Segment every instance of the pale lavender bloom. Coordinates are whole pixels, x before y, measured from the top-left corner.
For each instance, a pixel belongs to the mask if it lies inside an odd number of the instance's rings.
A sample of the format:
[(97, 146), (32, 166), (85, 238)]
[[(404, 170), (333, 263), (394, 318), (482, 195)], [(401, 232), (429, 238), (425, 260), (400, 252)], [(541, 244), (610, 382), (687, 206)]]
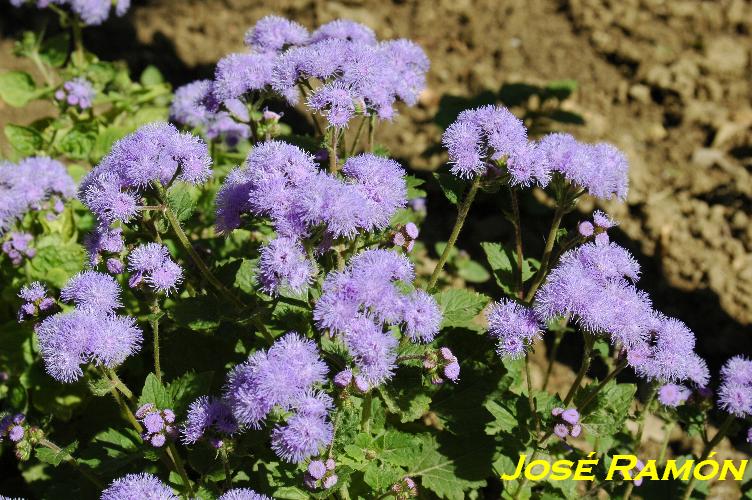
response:
[(245, 44), (258, 52), (273, 52), (278, 53), (290, 46), (299, 46), (308, 43), (309, 34), (305, 27), (296, 22), (278, 16), (270, 15), (259, 20), (245, 35)]
[(721, 377), (728, 382), (746, 385), (752, 385), (752, 361), (742, 356), (734, 356), (725, 363), (721, 370)]
[(174, 122), (196, 128), (204, 127), (211, 113), (206, 104), (206, 100), (212, 88), (212, 80), (198, 80), (177, 88), (170, 108), (170, 119)]
[(144, 430), (142, 437), (145, 442), (149, 442), (153, 447), (158, 448), (162, 447), (168, 438), (174, 437), (175, 433), (175, 428), (171, 425), (175, 419), (175, 415), (173, 411), (169, 409), (158, 410), (152, 403), (147, 403), (139, 408), (136, 413), (138, 420), (142, 423)]
[(658, 390), (658, 399), (662, 404), (667, 406), (676, 407), (684, 403), (689, 397), (691, 393), (689, 389), (683, 386), (674, 384), (665, 384)]
[(260, 494), (248, 488), (235, 488), (230, 490), (229, 490), (219, 497), (218, 500), (271, 500), (271, 498), (265, 495)]
[(27, 302), (38, 302), (42, 300), (47, 296), (48, 292), (45, 286), (39, 281), (36, 281), (29, 284), (23, 286), (19, 292), (18, 296)]
[(332, 474), (328, 476), (323, 480), (322, 485), (325, 489), (329, 489), (336, 485), (338, 480), (338, 476), (336, 474)]
[(115, 174), (105, 173), (93, 178), (91, 173), (82, 182), (81, 200), (96, 216), (105, 228), (115, 221), (129, 222), (138, 212), (140, 202), (136, 192), (128, 189)]
[(408, 236), (413, 240), (417, 239), (419, 234), (419, 230), (417, 226), (413, 223), (412, 222), (408, 222), (405, 226), (405, 231)]
[(439, 332), (443, 316), (441, 311), (435, 299), (425, 291), (418, 289), (405, 298), (403, 302), (403, 320), (405, 324), (405, 333), (415, 342), (431, 342)]
[(113, 228), (98, 226), (93, 232), (88, 234), (85, 239), (85, 245), (89, 254), (90, 265), (95, 266), (100, 260), (100, 254), (105, 253), (119, 254), (125, 247), (122, 235), (122, 228), (117, 227)]
[(410, 106), (415, 104), (420, 93), (426, 86), (425, 75), (430, 65), (428, 58), (422, 48), (414, 42), (404, 39), (399, 39), (381, 43), (381, 49), (391, 66), (389, 74), (393, 92), (403, 101)]
[(46, 209), (49, 202), (65, 200), (75, 195), (75, 184), (62, 163), (45, 157), (28, 157), (15, 164), (0, 161), (0, 236), (9, 229), (29, 211)]
[(489, 327), (489, 334), (498, 340), (497, 351), (500, 356), (505, 357), (518, 358), (525, 354), (526, 348), (541, 336), (542, 332), (541, 324), (534, 311), (508, 299), (502, 299), (491, 307), (486, 315)]
[(333, 428), (331, 423), (323, 418), (300, 415), (295, 415), (288, 419), (284, 426), (277, 426), (272, 433), (272, 448), (277, 455), (286, 462), (299, 463), (311, 456), (317, 455), (320, 449), (330, 443), (333, 437)]
[(79, 379), (83, 373), (80, 365), (92, 361), (96, 364), (112, 368), (120, 364), (129, 356), (139, 351), (143, 336), (142, 331), (137, 327), (133, 318), (109, 314), (105, 315), (83, 310), (77, 309), (70, 312), (57, 314), (46, 319), (36, 327), (36, 331), (42, 356), (48, 373), (54, 378), (62, 382), (71, 382)]
[(460, 366), (458, 362), (454, 361), (446, 365), (445, 366), (443, 372), (445, 377), (450, 381), (455, 382), (458, 380), (460, 373)]
[(327, 120), (332, 127), (341, 128), (346, 127), (349, 121), (356, 113), (355, 105), (355, 101), (358, 95), (350, 85), (338, 81), (334, 81), (319, 88), (309, 96), (307, 103), (309, 107), (317, 111), (327, 118)]
[(609, 244), (610, 243), (610, 239), (607, 233), (603, 232), (598, 234), (597, 234), (594, 241), (596, 245), (601, 246), (605, 246)]
[(322, 461), (318, 460), (314, 460), (309, 463), (307, 471), (313, 478), (317, 480), (323, 478), (327, 471), (326, 465)]
[(65, 302), (74, 303), (77, 308), (99, 313), (109, 313), (123, 305), (120, 299), (120, 286), (115, 279), (108, 275), (94, 271), (83, 271), (72, 277), (62, 289), (60, 297)]
[(206, 125), (206, 135), (208, 139), (214, 139), (221, 138), (229, 147), (234, 148), (242, 140), (247, 139), (250, 135), (250, 127), (246, 124), (235, 121), (229, 113), (222, 111), (210, 116)]
[(559, 438), (564, 439), (569, 435), (569, 429), (565, 424), (559, 423), (554, 425), (554, 434), (559, 437)]
[(132, 500), (136, 499), (145, 500), (179, 500), (179, 496), (175, 495), (171, 488), (159, 480), (156, 476), (146, 473), (139, 474), (129, 474), (113, 481), (108, 488), (103, 491), (100, 498), (102, 500)]
[(593, 221), (596, 226), (603, 229), (610, 229), (618, 224), (605, 213), (599, 210), (593, 211)]
[(310, 39), (311, 43), (334, 39), (360, 43), (368, 45), (376, 45), (376, 37), (374, 32), (369, 27), (353, 21), (340, 19), (329, 22), (322, 25), (313, 32)]
[(82, 110), (91, 108), (96, 93), (91, 83), (87, 80), (83, 78), (75, 78), (64, 83), (61, 89), (55, 93), (55, 98), (71, 106), (75, 106)]
[(355, 185), (366, 198), (368, 206), (367, 212), (370, 216), (368, 220), (370, 226), (365, 229), (382, 229), (388, 226), (390, 220), (397, 210), (406, 206), (407, 192), (404, 168), (396, 161), (366, 153), (348, 158), (343, 167), (342, 171), (348, 177), (356, 181)]
[(350, 369), (346, 369), (341, 371), (334, 376), (333, 380), (335, 385), (339, 387), (347, 387), (352, 383), (353, 377), (352, 371)]
[(13, 266), (19, 266), (27, 258), (33, 258), (36, 254), (36, 249), (35, 249), (29, 245), (33, 240), (33, 235), (28, 233), (14, 232), (10, 232), (9, 239), (5, 240), (0, 248), (10, 259)]
[(561, 414), (562, 421), (563, 420), (571, 425), (576, 425), (579, 421), (580, 416), (577, 410), (572, 408), (564, 410)]
[(578, 226), (578, 233), (583, 237), (588, 238), (594, 234), (594, 228), (592, 223), (588, 221), (582, 221)]
[(18, 296), (24, 300), (24, 303), (19, 310), (17, 315), (19, 322), (36, 315), (40, 311), (47, 310), (55, 304), (54, 299), (47, 296), (48, 292), (46, 288), (41, 282), (36, 281), (22, 287), (19, 292)]
[(125, 271), (125, 267), (124, 263), (120, 260), (115, 258), (111, 258), (106, 261), (106, 267), (109, 273), (114, 274), (121, 274)]
[(306, 291), (316, 271), (315, 264), (308, 258), (302, 245), (295, 239), (287, 237), (277, 237), (261, 248), (258, 269), (259, 282), (263, 291), (276, 296), (282, 289), (287, 289), (298, 295)]
[(171, 259), (169, 251), (165, 245), (153, 242), (140, 245), (132, 250), (128, 257), (128, 269), (134, 273), (130, 281), (132, 287), (136, 286), (143, 280), (147, 283), (156, 291), (168, 294), (176, 289), (178, 284), (182, 281), (182, 268)]
[(213, 92), (218, 99), (222, 101), (238, 98), (249, 92), (262, 90), (272, 83), (272, 76), (275, 60), (274, 54), (233, 53), (221, 59), (217, 64), (213, 88)]
[(319, 417), (323, 418), (327, 416), (332, 409), (334, 404), (332, 398), (321, 391), (309, 389), (293, 403), (293, 408), (296, 413), (302, 415)]
[(719, 406), (726, 411), (741, 418), (752, 415), (752, 379), (750, 375), (752, 374), (752, 361), (749, 360), (742, 356), (734, 356), (725, 363), (721, 370), (721, 384), (718, 392), (719, 398)]
[(389, 333), (384, 333), (381, 327), (374, 324), (369, 318), (360, 317), (352, 320), (349, 324), (344, 338), (346, 346), (356, 365), (359, 369), (360, 374), (371, 387), (378, 386), (393, 376), (396, 365), (398, 340)]

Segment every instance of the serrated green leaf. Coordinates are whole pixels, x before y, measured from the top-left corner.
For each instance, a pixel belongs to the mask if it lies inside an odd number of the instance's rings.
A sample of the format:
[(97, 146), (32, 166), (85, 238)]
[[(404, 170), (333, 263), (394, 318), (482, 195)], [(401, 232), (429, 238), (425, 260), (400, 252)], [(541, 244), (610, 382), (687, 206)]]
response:
[(27, 156), (32, 155), (42, 149), (44, 142), (43, 138), (38, 131), (32, 128), (11, 124), (7, 124), (4, 128), (4, 134), (13, 148), (21, 154)]
[(35, 455), (38, 460), (56, 467), (73, 454), (78, 447), (78, 441), (74, 441), (73, 443), (57, 451), (51, 449), (47, 447), (37, 447), (35, 451)]
[(198, 189), (191, 185), (186, 183), (177, 183), (168, 189), (168, 202), (171, 209), (172, 209), (179, 221), (186, 221), (191, 215), (196, 205), (196, 201), (199, 195)]
[(9, 105), (15, 107), (23, 107), (31, 100), (37, 97), (38, 93), (33, 78), (28, 73), (20, 71), (11, 71), (0, 74), (0, 97)]
[(384, 491), (403, 477), (405, 473), (402, 469), (389, 464), (372, 461), (366, 467), (364, 471), (364, 481), (376, 492)]
[(489, 302), (490, 298), (479, 293), (463, 289), (450, 289), (435, 294), (434, 297), (442, 310), (443, 316), (442, 328), (455, 327), (474, 329), (481, 329), (481, 325), (472, 322), (480, 312)]
[[(635, 397), (636, 389), (635, 384), (618, 384), (612, 381), (597, 393), (594, 401), (589, 404), (582, 419), (582, 424), (588, 432), (596, 436), (610, 436), (622, 430), (625, 421), (628, 415), (628, 411)], [(589, 390), (580, 390), (574, 401), (579, 408), (583, 399), (589, 394)]]
[(470, 259), (464, 259), (455, 263), (458, 275), (466, 281), (472, 283), (482, 283), (490, 279), (491, 275), (480, 263)]
[(172, 408), (176, 414), (182, 414), (188, 408), (189, 404), (201, 396), (207, 394), (210, 390), (213, 377), (213, 372), (203, 372), (201, 373), (189, 372), (170, 382), (167, 389), (169, 398), (172, 402)]
[(93, 380), (89, 380), (88, 385), (90, 392), (96, 396), (101, 397), (110, 394), (111, 390), (114, 386), (111, 380), (105, 377), (104, 377)]
[(173, 408), (173, 403), (170, 394), (165, 387), (161, 384), (153, 373), (149, 373), (146, 378), (138, 403), (139, 406), (149, 403), (153, 404), (159, 409)]
[(29, 273), (30, 279), (41, 280), (60, 288), (76, 273), (84, 267), (86, 253), (83, 247), (77, 243), (71, 242), (63, 242), (59, 235), (50, 235), (38, 239), (36, 245), (37, 254), (30, 260)]
[(96, 129), (90, 125), (80, 124), (72, 129), (60, 139), (57, 145), (59, 151), (70, 158), (80, 160), (84, 160), (88, 158), (97, 140)]

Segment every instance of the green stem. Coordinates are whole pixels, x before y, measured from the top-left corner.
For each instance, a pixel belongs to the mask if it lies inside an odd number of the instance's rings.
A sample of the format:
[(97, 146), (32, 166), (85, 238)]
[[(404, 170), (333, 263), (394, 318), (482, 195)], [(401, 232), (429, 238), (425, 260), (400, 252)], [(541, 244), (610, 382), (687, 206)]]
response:
[[(88, 480), (100, 491), (104, 489), (104, 484), (91, 472), (90, 472), (86, 466), (81, 466), (75, 457), (69, 453), (66, 453), (65, 460), (69, 463)], [(45, 438), (42, 438), (39, 442), (39, 444), (51, 450), (57, 454), (63, 451), (59, 446)]]
[(150, 308), (152, 317), (150, 321), (153, 333), (153, 347), (154, 369), (155, 375), (160, 384), (162, 383), (162, 378), (160, 358), (159, 333), (159, 321), (160, 309), (158, 297), (155, 296)]
[[(727, 434), (736, 417), (732, 414), (729, 413), (716, 434), (710, 442), (705, 445), (701, 456), (697, 463), (705, 461), (713, 450)], [(689, 500), (694, 489), (696, 480), (695, 476), (693, 474), (687, 485), (687, 487), (683, 496), (683, 500)]]
[(105, 374), (113, 383), (114, 387), (118, 389), (129, 401), (134, 402), (134, 397), (133, 392), (126, 386), (118, 376), (114, 370), (109, 368), (104, 368)]
[(525, 298), (526, 303), (532, 302), (534, 296), (547, 274), (550, 259), (560, 225), (563, 217), (566, 211), (565, 202), (559, 202), (557, 205), (551, 227), (549, 231), (544, 250), (540, 263), (540, 267), (534, 276), (532, 285)]
[(515, 289), (520, 299), (524, 297), (523, 283), (522, 280), (523, 258), (523, 249), (521, 231), (521, 222), (517, 189), (510, 186), (511, 203), (512, 207), (514, 232), (515, 232), (515, 247), (517, 262), (517, 266), (515, 274)]
[(662, 443), (661, 448), (657, 462), (658, 465), (663, 465), (670, 439), (671, 433), (676, 423), (672, 421), (667, 424), (664, 428), (665, 435)]
[(368, 151), (372, 153), (374, 150), (375, 142), (375, 138), (376, 118), (375, 114), (371, 114), (369, 118)]
[(575, 380), (564, 399), (563, 404), (565, 407), (569, 405), (574, 398), (588, 370), (590, 365), (595, 337), (591, 334), (583, 332), (583, 336), (585, 344), (583, 357), (580, 368)]
[(600, 391), (624, 369), (627, 365), (626, 359), (624, 359), (610, 372), (607, 375), (590, 393), (580, 405), (579, 408), (580, 413), (583, 413), (587, 407), (595, 398)]
[(336, 173), (338, 169), (337, 154), (338, 128), (330, 129), (331, 135), (331, 147), (329, 153), (329, 171), (332, 173)]
[(82, 27), (81, 23), (77, 17), (73, 16), (71, 18), (71, 25), (74, 43), (74, 54), (72, 59), (75, 66), (83, 66), (85, 58), (85, 53), (83, 44)]
[(225, 477), (225, 489), (229, 491), (232, 487), (232, 472), (229, 465), (229, 461), (226, 450), (224, 448), (220, 452), (220, 456), (222, 461)]
[(536, 436), (540, 434), (540, 422), (538, 416), (536, 404), (533, 394), (532, 379), (530, 373), (530, 368), (529, 353), (526, 353), (525, 358), (525, 371), (527, 386), (528, 397), (528, 401), (531, 413), (533, 415), (535, 424), (536, 432)]
[(178, 473), (180, 476), (184, 486), (186, 489), (190, 497), (192, 498), (194, 494), (191, 484), (186, 471), (184, 467), (182, 459), (179, 454), (173, 442), (169, 441), (168, 443), (167, 452), (168, 455), (174, 464)]
[(372, 407), (372, 392), (368, 391), (364, 396), (362, 404), (361, 413), (361, 431), (370, 434), (370, 423)]
[(368, 119), (366, 116), (363, 116), (361, 120), (357, 129), (355, 137), (351, 145), (350, 149), (348, 153), (348, 157), (353, 155), (356, 149), (361, 137), (365, 124)]
[(642, 411), (639, 417), (639, 421), (638, 431), (635, 440), (635, 452), (639, 451), (643, 435), (648, 414), (649, 415), (658, 390), (658, 385), (654, 383), (651, 385), (649, 393)]
[(545, 391), (549, 383), (550, 379), (558, 352), (558, 350), (564, 335), (564, 331), (557, 331), (555, 335), (554, 344), (553, 342), (551, 353), (550, 353), (548, 365), (542, 390)]
[(458, 215), (455, 224), (448, 241), (431, 276), (427, 289), (430, 290), (434, 288), (441, 272), (449, 256), (450, 252), (454, 246), (457, 240), (478, 190), (480, 182), (480, 174), (473, 181), (467, 194), (458, 209)]
[(142, 425), (138, 422), (133, 413), (126, 403), (122, 399), (119, 394), (117, 390), (113, 387), (111, 390), (111, 392), (121, 410), (125, 415), (129, 422), (133, 427), (140, 435), (143, 431)]

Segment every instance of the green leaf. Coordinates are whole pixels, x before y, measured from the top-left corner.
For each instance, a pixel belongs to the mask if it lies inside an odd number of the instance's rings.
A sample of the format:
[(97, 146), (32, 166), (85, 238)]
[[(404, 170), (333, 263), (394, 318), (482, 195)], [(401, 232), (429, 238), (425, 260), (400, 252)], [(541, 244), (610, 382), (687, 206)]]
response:
[[(595, 400), (589, 404), (582, 421), (583, 425), (588, 432), (595, 436), (611, 436), (622, 430), (630, 407), (634, 399), (636, 391), (636, 384), (618, 384), (611, 380), (597, 395)], [(576, 406), (580, 407), (583, 399), (589, 394), (589, 390), (580, 390), (575, 400)], [(589, 384), (587, 388), (594, 388), (595, 384)]]
[(364, 480), (373, 490), (377, 492), (385, 490), (398, 481), (405, 475), (404, 471), (400, 468), (387, 464), (371, 461), (366, 467), (364, 471)]
[(111, 125), (101, 130), (97, 135), (95, 143), (90, 153), (92, 161), (92, 163), (98, 163), (111, 149), (113, 144), (127, 134), (132, 130), (130, 127), (126, 127)]
[(50, 235), (38, 239), (36, 245), (37, 253), (30, 263), (29, 270), (29, 278), (47, 282), (58, 288), (62, 288), (68, 279), (84, 267), (86, 252), (82, 246), (74, 242), (63, 242), (59, 235)]
[(88, 386), (92, 394), (99, 397), (105, 396), (110, 394), (111, 390), (114, 386), (111, 380), (106, 377), (103, 377), (98, 379), (89, 381)]
[(141, 395), (139, 398), (138, 405), (141, 406), (147, 403), (151, 403), (160, 409), (172, 408), (173, 404), (170, 394), (165, 387), (161, 384), (153, 373), (149, 373), (146, 378)]
[(463, 259), (456, 263), (458, 275), (466, 281), (472, 283), (482, 283), (488, 280), (491, 276), (484, 266), (474, 260), (468, 259)]
[(255, 294), (256, 286), (255, 277), (258, 259), (243, 259), (236, 273), (235, 277), (234, 286), (249, 294)]
[(409, 175), (405, 178), (408, 190), (407, 193), (407, 198), (410, 200), (417, 198), (421, 198), (426, 196), (427, 194), (425, 190), (418, 188), (426, 182), (424, 180), (414, 176)]
[(311, 496), (297, 487), (287, 486), (279, 488), (274, 491), (273, 498), (277, 499), (290, 500), (308, 500)]
[[(514, 293), (514, 279), (517, 266), (516, 256), (513, 250), (505, 247), (498, 243), (492, 242), (484, 242), (480, 244), (486, 255), (487, 260), (492, 270), (497, 283), (504, 292), (508, 295)], [(528, 258), (523, 260), (522, 281), (525, 282), (534, 276), (539, 266), (538, 260)]]
[(127, 428), (120, 430), (110, 428), (97, 434), (86, 448), (80, 453), (78, 461), (96, 469), (99, 474), (106, 475), (115, 475), (115, 472), (142, 460), (143, 454), (140, 449), (142, 439), (133, 429)]
[(485, 478), (491, 474), (491, 466), (489, 456), (492, 451), (491, 442), (478, 442), (466, 436), (460, 439), (444, 440), (440, 443), (433, 435), (424, 435), (421, 455), (415, 457), (408, 475), (414, 478), (419, 478), (423, 487), (429, 489), (440, 498), (451, 500), (461, 500), (466, 498), (465, 492), (472, 489), (480, 488), (486, 484)]
[(39, 52), (40, 59), (53, 67), (62, 67), (66, 60), (67, 60), (69, 48), (69, 37), (68, 33), (62, 33), (45, 39), (41, 45)]
[(188, 372), (169, 383), (168, 390), (169, 398), (172, 402), (172, 408), (176, 414), (182, 414), (194, 400), (210, 391), (213, 377), (213, 372), (201, 372), (203, 373)]
[(7, 124), (4, 128), (5, 135), (12, 147), (22, 155), (32, 155), (42, 149), (44, 142), (43, 138), (39, 132), (32, 128), (11, 124)]
[(170, 207), (175, 213), (179, 221), (186, 221), (191, 215), (196, 205), (196, 201), (199, 195), (198, 189), (191, 185), (186, 183), (177, 183), (168, 189), (168, 202)]
[(9, 105), (15, 107), (23, 107), (31, 100), (37, 97), (38, 93), (33, 78), (28, 73), (20, 71), (11, 71), (0, 74), (0, 97)]
[(443, 313), (443, 317), (442, 328), (452, 327), (467, 328), (477, 330), (483, 327), (473, 321), (480, 312), (489, 302), (490, 298), (484, 295), (465, 289), (450, 289), (438, 293), (434, 295)]
[(164, 78), (160, 71), (157, 67), (153, 65), (148, 65), (144, 70), (140, 76), (140, 81), (142, 85), (147, 86), (154, 86), (160, 84), (164, 82)]
[(447, 199), (456, 206), (461, 198), (465, 188), (465, 183), (456, 176), (446, 173), (433, 173), (434, 177), (437, 181)]
[(55, 451), (46, 447), (37, 447), (35, 451), (36, 458), (43, 462), (56, 467), (74, 453), (78, 446), (78, 442), (74, 440), (74, 442), (58, 451)]
[(73, 159), (84, 160), (88, 158), (92, 149), (95, 145), (97, 140), (97, 136), (95, 128), (90, 125), (83, 124), (79, 124), (68, 132), (59, 142), (57, 146), (60, 152)]
[(178, 324), (194, 331), (202, 331), (215, 329), (220, 325), (221, 319), (220, 311), (221, 311), (220, 305), (213, 296), (198, 296), (183, 298), (175, 303), (168, 311), (168, 316)]

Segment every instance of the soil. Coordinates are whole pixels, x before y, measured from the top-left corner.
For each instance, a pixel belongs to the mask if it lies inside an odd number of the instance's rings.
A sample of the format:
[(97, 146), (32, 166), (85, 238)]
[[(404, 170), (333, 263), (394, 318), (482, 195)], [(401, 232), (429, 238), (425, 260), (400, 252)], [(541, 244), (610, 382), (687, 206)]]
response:
[[(418, 170), (434, 170), (445, 161), (437, 145), (442, 128), (458, 110), (473, 103), (493, 101), (512, 103), (518, 113), (541, 110), (540, 95), (509, 98), (510, 91), (567, 79), (576, 80), (577, 90), (558, 104), (559, 119), (547, 122), (546, 127), (567, 130), (584, 140), (614, 142), (630, 159), (630, 192), (626, 203), (601, 204), (622, 223), (614, 238), (634, 252), (645, 270), (641, 285), (650, 292), (659, 308), (686, 321), (699, 336), (698, 347), (716, 369), (731, 353), (752, 352), (752, 29), (752, 0), (559, 0), (352, 0), (346, 1), (278, 0), (272, 3), (247, 0), (158, 0), (136, 3), (128, 17), (87, 33), (98, 53), (106, 57), (125, 58), (136, 70), (154, 62), (175, 85), (211, 74), (214, 63), (228, 52), (242, 50), (243, 32), (264, 14), (279, 13), (311, 27), (341, 16), (370, 25), (380, 38), (408, 37), (422, 45), (432, 62), (428, 88), (417, 107), (403, 110), (392, 125), (380, 130), (378, 139), (407, 164)], [(504, 232), (500, 216), (488, 214), (496, 201), (488, 199), (475, 208), (475, 224), (467, 229), (468, 245)], [(9, 36), (36, 21), (2, 7), (0, 25), (6, 39), (0, 39), (0, 67), (11, 67)], [(597, 206), (591, 201), (583, 202), (573, 222)], [(0, 123), (20, 118), (0, 106)], [(449, 210), (438, 193), (432, 193), (428, 203)], [(450, 214), (436, 224), (445, 236), (452, 218)], [(539, 215), (532, 209), (526, 216), (535, 220)], [(569, 370), (561, 370), (561, 378), (569, 377)]]

